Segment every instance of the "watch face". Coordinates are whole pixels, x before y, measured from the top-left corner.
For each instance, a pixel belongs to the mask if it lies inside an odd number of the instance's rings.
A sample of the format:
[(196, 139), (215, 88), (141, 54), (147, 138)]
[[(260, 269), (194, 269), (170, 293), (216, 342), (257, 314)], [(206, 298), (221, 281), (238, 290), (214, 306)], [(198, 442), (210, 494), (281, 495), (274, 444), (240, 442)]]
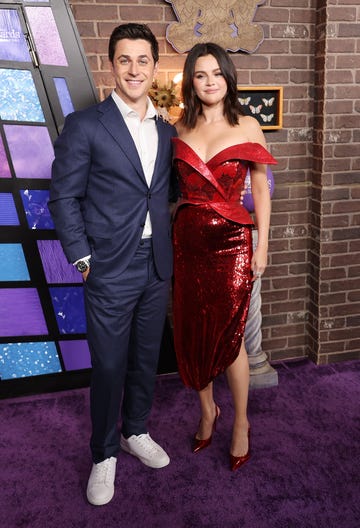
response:
[(89, 266), (86, 261), (82, 260), (80, 260), (76, 265), (77, 270), (80, 272), (85, 272), (89, 267)]

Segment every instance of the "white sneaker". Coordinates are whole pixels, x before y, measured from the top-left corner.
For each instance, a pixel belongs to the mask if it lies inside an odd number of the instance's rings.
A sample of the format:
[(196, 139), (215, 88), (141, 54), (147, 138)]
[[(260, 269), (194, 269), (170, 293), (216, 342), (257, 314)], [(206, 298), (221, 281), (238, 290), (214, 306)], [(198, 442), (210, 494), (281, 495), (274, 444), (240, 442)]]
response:
[(114, 484), (117, 458), (111, 457), (97, 464), (93, 464), (87, 487), (87, 500), (93, 505), (100, 506), (110, 502), (114, 494)]
[(133, 435), (126, 439), (121, 434), (120, 443), (121, 448), (126, 452), (136, 457), (147, 466), (154, 468), (161, 468), (169, 464), (170, 459), (166, 452), (150, 437), (149, 433), (145, 434)]

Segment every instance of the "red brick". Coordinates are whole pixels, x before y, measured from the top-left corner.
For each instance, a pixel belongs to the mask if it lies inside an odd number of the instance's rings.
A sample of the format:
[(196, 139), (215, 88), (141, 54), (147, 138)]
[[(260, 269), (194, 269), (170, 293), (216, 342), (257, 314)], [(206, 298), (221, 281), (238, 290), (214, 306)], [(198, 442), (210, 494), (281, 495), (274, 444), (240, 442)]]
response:
[(360, 37), (360, 25), (359, 23), (353, 24), (348, 24), (350, 23), (344, 24), (340, 23), (338, 27), (338, 37)]
[(329, 22), (338, 21), (356, 21), (356, 8), (354, 7), (349, 7), (347, 8), (343, 6), (339, 7), (333, 7), (329, 6), (327, 12), (328, 14), (328, 18)]
[(346, 39), (348, 40), (340, 39), (329, 39), (327, 42), (327, 49), (328, 53), (334, 53), (338, 54), (347, 53), (355, 53), (355, 49), (356, 41), (353, 39)]
[(74, 17), (79, 21), (87, 21), (110, 20), (116, 21), (119, 15), (118, 10), (116, 6), (108, 5), (77, 5), (73, 7)]
[(328, 101), (325, 105), (325, 111), (331, 114), (331, 113), (336, 114), (351, 114), (353, 109), (353, 102), (348, 100), (343, 101), (345, 100), (340, 101), (336, 100), (337, 101)]
[(148, 6), (143, 6), (139, 5), (135, 7), (137, 8), (120, 5), (120, 10), (121, 20), (125, 22), (132, 22), (140, 20), (145, 22), (154, 21), (158, 21), (163, 19), (163, 11), (162, 7)]

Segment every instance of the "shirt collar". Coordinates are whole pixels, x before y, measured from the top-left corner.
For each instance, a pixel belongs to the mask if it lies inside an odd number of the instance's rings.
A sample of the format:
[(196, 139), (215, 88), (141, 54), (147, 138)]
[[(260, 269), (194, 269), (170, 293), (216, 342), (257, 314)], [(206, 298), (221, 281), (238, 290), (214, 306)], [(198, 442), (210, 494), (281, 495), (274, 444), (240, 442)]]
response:
[[(111, 95), (121, 114), (124, 119), (134, 114), (138, 116), (138, 113), (123, 101), (121, 97), (117, 94), (114, 89), (111, 94)], [(159, 116), (158, 117), (158, 113), (149, 97), (147, 97), (147, 110), (143, 120), (149, 119), (153, 119), (157, 120)]]

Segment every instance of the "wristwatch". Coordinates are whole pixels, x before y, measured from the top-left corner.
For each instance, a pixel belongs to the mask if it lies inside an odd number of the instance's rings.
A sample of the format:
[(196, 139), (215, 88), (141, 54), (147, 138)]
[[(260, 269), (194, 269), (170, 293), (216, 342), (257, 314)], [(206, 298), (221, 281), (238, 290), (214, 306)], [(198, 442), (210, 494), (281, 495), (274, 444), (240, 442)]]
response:
[(90, 266), (89, 260), (87, 259), (80, 259), (75, 265), (78, 271), (82, 273), (88, 270)]

